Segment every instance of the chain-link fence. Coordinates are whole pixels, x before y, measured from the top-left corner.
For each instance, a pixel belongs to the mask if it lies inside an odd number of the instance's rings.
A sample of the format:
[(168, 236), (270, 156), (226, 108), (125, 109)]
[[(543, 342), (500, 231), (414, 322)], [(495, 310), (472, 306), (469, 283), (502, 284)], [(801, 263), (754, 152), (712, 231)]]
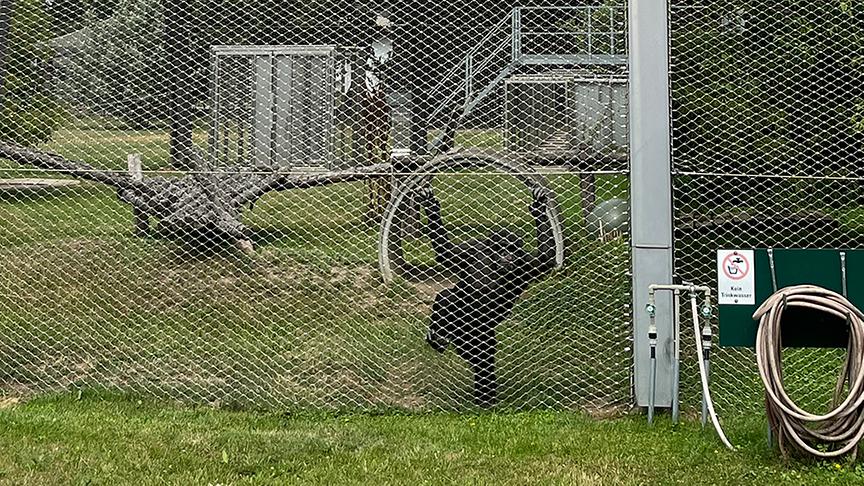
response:
[[(501, 407), (613, 408), (631, 403), (627, 22), (626, 2), (415, 2), (144, 0), (12, 0), (0, 7), (0, 394), (21, 394), (81, 387), (148, 393), (168, 398), (263, 407), (420, 410), (461, 409), (494, 394)], [(864, 106), (861, 51), (864, 6), (853, 0), (708, 0), (670, 3), (670, 24), (675, 272), (683, 281), (714, 283), (714, 250), (723, 247), (856, 247), (861, 240), (860, 192)], [(751, 350), (719, 349), (711, 377), (721, 409), (758, 408), (762, 395)], [(789, 386), (814, 403), (825, 400), (842, 351), (788, 350)], [(684, 393), (696, 394), (695, 383), (686, 378)]]
[[(708, 0), (696, 2), (673, 1), (671, 7), (671, 82), (673, 133), (673, 171), (676, 271), (683, 280), (709, 283), (715, 280), (713, 259), (718, 248), (852, 248), (862, 245), (861, 197), (864, 87), (864, 4), (855, 1), (765, 0)], [(842, 361), (843, 350), (802, 349), (786, 351), (786, 385), (801, 404), (826, 405)], [(719, 349), (715, 355), (712, 378), (716, 399), (725, 410), (760, 408), (762, 393), (752, 349)], [(695, 374), (695, 365), (687, 374)]]
[(495, 400), (504, 408), (533, 407), (611, 409), (631, 403), (626, 50), (626, 9), (622, 3), (377, 2), (330, 0), (217, 2), (210, 0), (12, 0), (0, 7), (0, 394), (22, 394), (72, 388), (105, 388), (201, 402), (263, 407), (330, 409), (460, 409)]

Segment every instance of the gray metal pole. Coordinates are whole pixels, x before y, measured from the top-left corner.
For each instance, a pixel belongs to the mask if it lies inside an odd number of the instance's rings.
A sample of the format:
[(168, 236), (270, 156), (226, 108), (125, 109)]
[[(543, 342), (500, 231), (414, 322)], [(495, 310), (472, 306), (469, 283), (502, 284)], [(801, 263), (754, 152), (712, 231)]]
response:
[[(646, 406), (649, 400), (650, 352), (648, 337), (649, 316), (645, 310), (648, 298), (648, 284), (672, 284), (672, 222), (670, 133), (668, 11), (667, 0), (628, 0), (629, 46), (630, 159), (631, 163), (631, 227), (634, 334), (634, 381), (637, 406)], [(656, 406), (667, 407), (672, 403), (672, 296), (665, 292), (656, 300), (656, 321), (658, 330)]]
[(9, 29), (15, 5), (14, 4), (15, 0), (0, 0), (0, 110), (5, 109), (6, 87), (7, 73), (8, 69), (9, 37)]

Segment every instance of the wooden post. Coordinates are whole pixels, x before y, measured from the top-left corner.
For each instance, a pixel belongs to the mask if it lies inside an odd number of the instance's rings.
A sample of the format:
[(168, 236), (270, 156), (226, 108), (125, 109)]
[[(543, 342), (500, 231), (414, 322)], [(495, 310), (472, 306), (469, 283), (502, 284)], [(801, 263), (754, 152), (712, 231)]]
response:
[(594, 174), (585, 173), (580, 176), (581, 202), (583, 213), (583, 217), (587, 218), (594, 209), (596, 200), (596, 178)]
[(146, 236), (148, 232), (149, 228), (149, 219), (147, 215), (143, 211), (137, 207), (133, 207), (133, 216), (135, 228), (134, 233), (135, 236)]
[[(420, 205), (412, 193), (405, 196), (402, 205), (402, 210), (399, 214), (400, 232), (401, 236), (407, 238), (418, 238), (423, 236), (423, 229), (421, 211)], [(395, 192), (398, 185), (402, 183), (417, 167), (416, 162), (409, 157), (397, 157), (393, 159), (393, 175), (391, 179), (391, 191)]]
[[(132, 180), (139, 182), (143, 180), (143, 174), (141, 156), (140, 154), (127, 154), (127, 169)], [(149, 229), (149, 218), (141, 209), (133, 206), (134, 234), (136, 236), (145, 236)]]
[(418, 238), (422, 236), (422, 223), (419, 203), (418, 202), (413, 193), (405, 196), (404, 208), (405, 212), (403, 221), (402, 221), (404, 229), (403, 236), (413, 238)]
[(127, 166), (129, 174), (133, 181), (137, 181), (139, 182), (143, 180), (143, 172), (142, 165), (141, 154), (127, 154)]

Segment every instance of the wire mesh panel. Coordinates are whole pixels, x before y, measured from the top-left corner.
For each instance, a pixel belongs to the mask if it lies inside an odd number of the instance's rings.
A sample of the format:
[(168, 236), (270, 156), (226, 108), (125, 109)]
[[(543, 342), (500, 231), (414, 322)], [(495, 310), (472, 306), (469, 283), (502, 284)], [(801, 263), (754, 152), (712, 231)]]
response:
[[(478, 405), (514, 409), (542, 407), (617, 410), (630, 404), (630, 352), (627, 123), (618, 97), (585, 95), (609, 89), (610, 71), (620, 78), (626, 58), (624, 3), (580, 7), (489, 2), (216, 2), (208, 0), (123, 0), (107, 2), (16, 0), (0, 16), (0, 394), (19, 395), (78, 388), (108, 389), (204, 403), (299, 409), (372, 410), (466, 410)], [(537, 117), (518, 104), (507, 107), (507, 123), (533, 133), (563, 133), (563, 150), (545, 152), (536, 146), (514, 150), (505, 142), (505, 84), (510, 80), (556, 70), (582, 73), (562, 97), (538, 97), (535, 102), (568, 108), (554, 117)], [(541, 48), (548, 41), (517, 41), (525, 36), (561, 38), (555, 50)]]
[(212, 126), (208, 146), (215, 152), (210, 156), (226, 167), (249, 160), (257, 166), (271, 166), (283, 169), (302, 168), (332, 169), (357, 165), (360, 161), (350, 155), (361, 152), (352, 146), (360, 136), (361, 118), (366, 115), (357, 99), (361, 96), (362, 82), (354, 79), (355, 73), (362, 73), (362, 56), (358, 49), (339, 49), (335, 46), (212, 46)]
[(550, 61), (568, 59), (580, 63), (609, 64), (619, 64), (626, 61), (626, 6), (621, 2), (607, 2), (601, 9), (595, 5), (575, 4), (563, 6), (535, 6), (521, 7), (514, 10), (514, 20), (515, 48), (524, 61), (530, 63), (544, 64)]
[(577, 150), (597, 157), (626, 156), (628, 141), (628, 88), (626, 74), (620, 71), (616, 72), (583, 72), (564, 70), (553, 70), (544, 74), (512, 75), (506, 82), (505, 105), (505, 142), (511, 151), (545, 154), (553, 159), (555, 153)]
[[(675, 268), (681, 279), (705, 284), (716, 282), (715, 251), (721, 248), (847, 248), (861, 245), (861, 167), (864, 127), (861, 123), (863, 97), (861, 60), (864, 7), (859, 2), (777, 1), (707, 1), (671, 3), (671, 84), (673, 108), (673, 176), (675, 219)], [(761, 407), (762, 393), (752, 349), (719, 349), (712, 373), (716, 399), (726, 411)], [(787, 350), (784, 373), (796, 399), (805, 405), (826, 405), (842, 359), (843, 351), (811, 349)]]

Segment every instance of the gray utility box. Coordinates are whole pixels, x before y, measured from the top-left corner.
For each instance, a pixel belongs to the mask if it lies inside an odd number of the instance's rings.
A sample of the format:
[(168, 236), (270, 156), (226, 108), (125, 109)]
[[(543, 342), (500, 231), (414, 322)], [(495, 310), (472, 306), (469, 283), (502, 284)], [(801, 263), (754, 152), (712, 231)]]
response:
[(333, 46), (212, 46), (212, 120), (209, 145), (211, 158), (221, 167), (239, 166), (254, 166), (285, 170), (309, 168), (332, 169), (353, 164), (351, 142), (345, 142), (340, 133), (351, 133), (356, 110), (351, 109), (353, 84), (362, 84), (362, 57), (357, 49), (344, 49)]
[(554, 70), (545, 73), (515, 75), (505, 80), (505, 146), (512, 151), (552, 157), (574, 152), (600, 158), (614, 154), (626, 154), (628, 146), (628, 78), (626, 73), (597, 73), (588, 71)]

